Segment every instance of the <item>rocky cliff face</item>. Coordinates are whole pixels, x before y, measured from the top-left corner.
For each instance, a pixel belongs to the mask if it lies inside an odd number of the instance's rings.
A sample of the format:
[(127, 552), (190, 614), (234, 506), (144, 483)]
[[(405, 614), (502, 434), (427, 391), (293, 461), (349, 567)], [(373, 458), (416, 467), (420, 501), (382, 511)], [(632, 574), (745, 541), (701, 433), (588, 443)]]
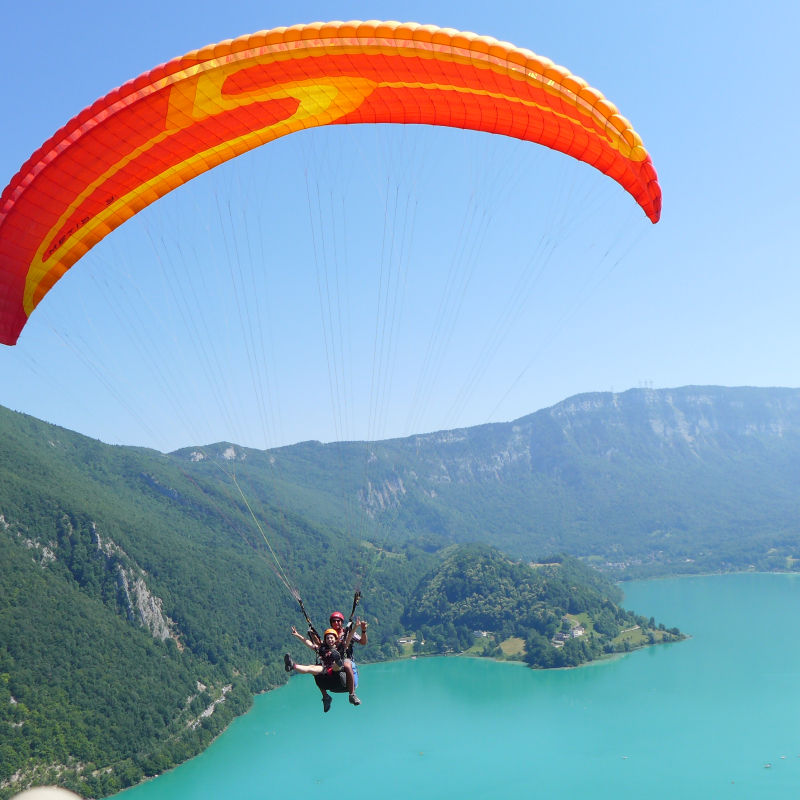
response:
[(94, 521), (90, 523), (92, 538), (98, 552), (107, 560), (108, 568), (116, 572), (118, 589), (124, 598), (124, 605), (128, 619), (134, 624), (139, 624), (148, 629), (153, 637), (163, 641), (172, 637), (180, 647), (180, 642), (174, 622), (163, 612), (163, 601), (151, 593), (145, 581), (146, 572), (133, 561), (122, 548), (117, 545), (108, 537), (102, 538)]
[[(647, 449), (658, 461), (664, 461), (669, 450), (689, 451), (701, 459), (704, 449), (734, 445), (737, 439), (779, 438), (788, 432), (800, 432), (800, 389), (729, 389), (722, 387), (688, 387), (668, 390), (631, 390), (622, 394), (602, 393), (577, 396), (513, 422), (414, 437), (413, 444), (418, 456), (409, 459), (406, 471), (432, 485), (487, 480), (502, 481), (508, 470), (527, 467), (534, 471), (547, 472), (567, 465), (577, 457), (601, 457), (607, 460), (641, 457)], [(399, 442), (385, 442), (386, 447), (404, 445)]]
[[(101, 560), (109, 579), (115, 583), (120, 604), (130, 622), (146, 628), (153, 637), (163, 641), (171, 637), (182, 648), (176, 624), (164, 613), (162, 600), (151, 592), (146, 582), (147, 573), (120, 547), (109, 537), (102, 537), (94, 520), (88, 523), (88, 532), (95, 551), (95, 556)], [(55, 537), (51, 541), (43, 542), (37, 537), (28, 535), (26, 526), (6, 518), (5, 514), (0, 514), (0, 529), (12, 535), (12, 541), (30, 551), (32, 560), (43, 568), (61, 557), (68, 569), (80, 578), (85, 571), (83, 564), (77, 564), (69, 552)], [(82, 532), (76, 528), (68, 515), (61, 516), (60, 533), (68, 543), (80, 542)]]
[[(797, 520), (800, 515), (800, 389), (685, 387), (659, 390), (644, 389), (579, 395), (517, 420), (373, 443), (303, 443), (270, 452), (248, 451), (247, 475), (267, 474), (273, 462), (279, 464), (286, 496), (296, 496), (299, 507), (345, 529), (348, 523), (342, 511), (342, 484), (349, 493), (351, 507), (372, 518), (384, 537), (441, 537), (446, 541), (484, 541), (523, 558), (561, 549), (585, 556), (599, 554), (621, 564), (632, 558), (669, 558), (686, 566), (711, 554), (723, 565), (737, 561), (755, 563), (775, 549), (782, 559), (791, 557)], [(734, 543), (746, 541), (747, 554), (731, 552)], [(339, 458), (346, 464), (357, 465), (342, 477)]]
[(390, 508), (398, 508), (406, 491), (401, 477), (387, 479), (376, 485), (370, 480), (366, 480), (366, 489), (358, 489), (358, 495), (359, 503), (368, 515), (373, 518), (378, 514)]
[(31, 560), (43, 567), (56, 559), (55, 553), (56, 543), (51, 541), (43, 544), (38, 537), (27, 535), (27, 527), (11, 520), (7, 521), (5, 515), (0, 514), (0, 529), (12, 533), (18, 543), (31, 552)]
[(686, 387), (679, 389), (651, 390), (632, 390), (621, 395), (603, 394), (583, 396), (565, 401), (548, 410), (554, 418), (564, 420), (566, 425), (581, 425), (592, 419), (599, 419), (610, 425), (648, 426), (657, 437), (669, 444), (678, 440), (691, 444), (706, 440), (719, 433), (735, 436), (781, 436), (785, 430), (800, 430), (800, 390), (710, 387)]
[[(280, 490), (289, 506), (322, 523), (347, 530), (358, 514), (371, 518), (382, 542), (412, 536), (428, 548), (443, 542), (483, 541), (524, 559), (560, 550), (626, 564), (629, 559), (671, 559), (674, 564), (714, 563), (718, 565), (789, 563), (800, 540), (795, 521), (800, 517), (800, 389), (692, 386), (683, 388), (582, 394), (514, 421), (375, 442), (303, 443), (266, 452), (237, 448), (242, 470), (263, 502), (278, 504), (272, 474), (280, 474)], [(211, 470), (205, 459), (197, 460), (197, 448), (172, 454), (185, 460), (188, 470)], [(220, 459), (231, 445), (224, 443), (202, 449)]]

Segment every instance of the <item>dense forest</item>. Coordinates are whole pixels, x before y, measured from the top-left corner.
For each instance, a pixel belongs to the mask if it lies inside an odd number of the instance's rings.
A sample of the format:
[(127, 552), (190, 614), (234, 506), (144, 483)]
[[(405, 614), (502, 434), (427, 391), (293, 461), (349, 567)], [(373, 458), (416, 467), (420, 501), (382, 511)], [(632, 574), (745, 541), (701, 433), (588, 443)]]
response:
[[(103, 796), (168, 768), (200, 751), (233, 717), (250, 707), (253, 694), (285, 682), (281, 656), (290, 644), (289, 628), (304, 621), (293, 599), (276, 576), (263, 540), (260, 546), (243, 504), (232, 502), (228, 485), (187, 477), (171, 459), (150, 450), (110, 446), (2, 409), (0, 420), (0, 799), (27, 783), (53, 780), (79, 790), (83, 796)], [(368, 661), (395, 656), (405, 602), (437, 556), (410, 545), (395, 553), (359, 553), (348, 536), (283, 509), (259, 505), (258, 516), (319, 626), (333, 607), (349, 611), (357, 565), (371, 564), (362, 612), (379, 622), (363, 655)]]

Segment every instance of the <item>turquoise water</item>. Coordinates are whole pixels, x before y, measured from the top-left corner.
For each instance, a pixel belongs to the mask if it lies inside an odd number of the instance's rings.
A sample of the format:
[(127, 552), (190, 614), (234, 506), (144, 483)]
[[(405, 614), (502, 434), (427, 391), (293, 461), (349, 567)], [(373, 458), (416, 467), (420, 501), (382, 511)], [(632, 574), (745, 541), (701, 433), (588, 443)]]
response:
[(363, 666), (361, 673), (361, 707), (352, 709), (341, 695), (324, 716), (317, 689), (306, 675), (293, 678), (288, 686), (257, 698), (251, 712), (240, 718), (204, 753), (173, 771), (124, 793), (125, 800), (188, 800), (196, 798), (286, 798), (292, 800), (348, 795), (386, 800), (500, 798), (623, 799), (797, 798), (800, 788), (800, 576), (743, 574), (625, 584), (626, 606), (692, 633), (692, 640), (650, 648), (576, 670), (536, 672), (519, 665), (456, 657), (429, 659)]

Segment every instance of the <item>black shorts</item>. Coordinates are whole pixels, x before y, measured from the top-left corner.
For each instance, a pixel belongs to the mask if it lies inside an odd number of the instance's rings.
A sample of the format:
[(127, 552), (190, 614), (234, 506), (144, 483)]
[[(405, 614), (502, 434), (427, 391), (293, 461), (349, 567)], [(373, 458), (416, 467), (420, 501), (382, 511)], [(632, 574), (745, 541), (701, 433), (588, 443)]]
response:
[(324, 674), (313, 676), (318, 687), (322, 690), (334, 693), (347, 693), (347, 678), (345, 670), (331, 674)]

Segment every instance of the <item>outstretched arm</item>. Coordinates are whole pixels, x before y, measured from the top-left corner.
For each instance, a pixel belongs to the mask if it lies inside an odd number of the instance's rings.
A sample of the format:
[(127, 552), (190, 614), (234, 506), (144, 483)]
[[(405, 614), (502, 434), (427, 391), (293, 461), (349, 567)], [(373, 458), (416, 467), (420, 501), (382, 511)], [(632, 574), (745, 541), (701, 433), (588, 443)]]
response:
[(296, 627), (292, 626), (292, 636), (298, 639), (304, 643), (308, 648), (314, 650), (316, 649), (314, 644), (297, 631)]
[(342, 646), (342, 656), (346, 653), (353, 639), (355, 631), (355, 625), (349, 629)]

